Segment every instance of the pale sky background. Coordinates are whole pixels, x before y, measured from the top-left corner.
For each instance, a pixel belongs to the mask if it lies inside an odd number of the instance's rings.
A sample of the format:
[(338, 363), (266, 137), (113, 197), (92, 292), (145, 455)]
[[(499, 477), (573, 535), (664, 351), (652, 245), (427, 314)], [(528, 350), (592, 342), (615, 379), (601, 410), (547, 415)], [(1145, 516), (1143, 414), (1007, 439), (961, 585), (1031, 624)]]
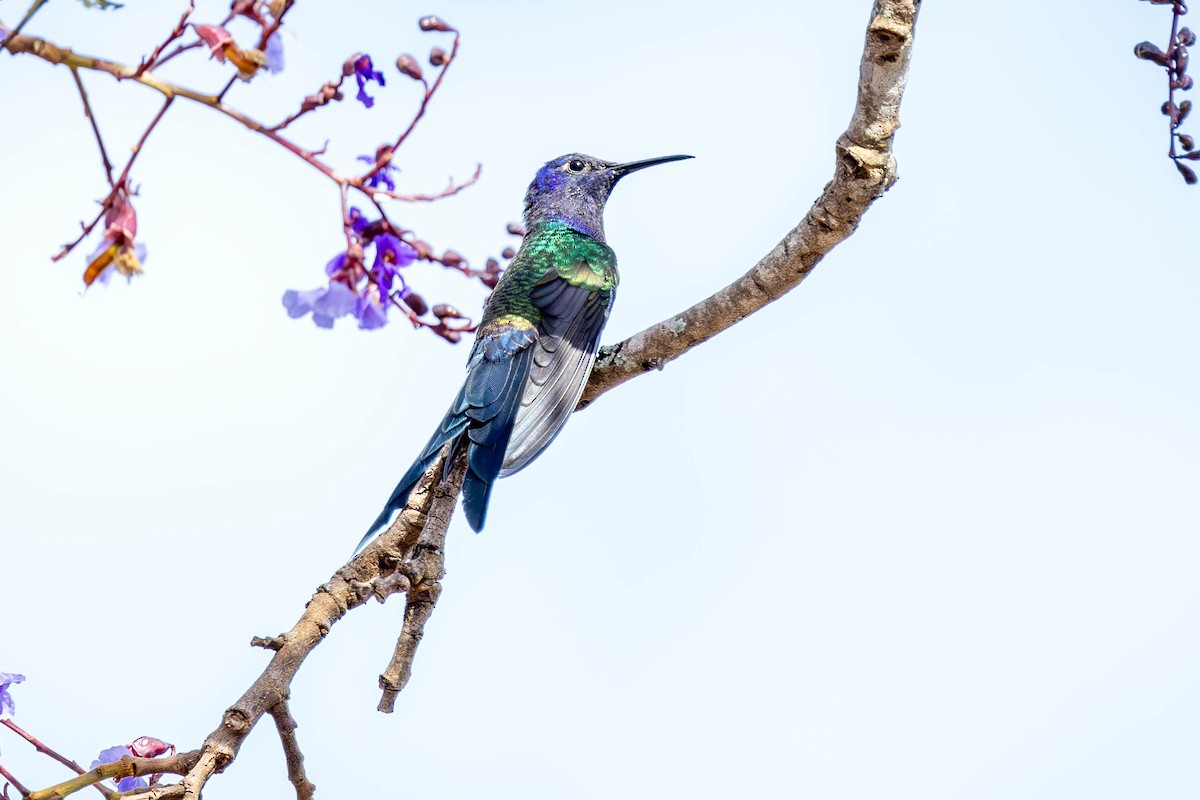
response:
[[(453, 522), (443, 595), (394, 716), (373, 710), (402, 615), (401, 597), (351, 613), (303, 666), (291, 704), (318, 796), (555, 799), (736, 797), (1020, 800), (1193, 798), (1200, 794), (1200, 538), (1198, 187), (1187, 188), (1165, 158), (1164, 74), (1130, 55), (1136, 41), (1165, 39), (1171, 14), (1135, 0), (997, 4), (929, 1), (922, 12), (896, 149), (902, 179), (799, 290), (657, 374), (624, 385), (575, 418), (540, 462), (497, 487), (485, 535)], [(313, 170), (223, 117), (180, 101), (135, 169), (146, 276), (79, 295), (87, 245), (61, 265), (48, 259), (105, 192), (100, 167), (67, 70), (0, 56), (0, 240), (0, 669), (29, 676), (15, 691), (18, 722), (85, 765), (104, 747), (150, 734), (193, 749), (268, 661), (248, 640), (289, 629), (313, 590), (344, 561), (456, 391), (468, 351), (395, 323), (376, 333), (289, 320), (279, 302), (284, 289), (316, 287), (341, 243), (336, 190)], [(288, 18), (287, 71), (234, 89), (230, 102), (273, 122), (363, 49), (388, 71), (373, 111), (348, 100), (295, 127), (295, 137), (345, 167), (406, 124), (417, 95), (390, 62), (447, 40), (417, 31), (418, 16), (437, 12), (464, 31), (464, 49), (428, 119), (398, 156), (403, 190), (430, 191), (484, 163), (480, 185), (433, 207), (395, 208), (396, 219), (479, 262), (512, 241), (503, 231), (538, 165), (571, 150), (623, 161), (685, 151), (697, 159), (637, 174), (615, 191), (606, 222), (624, 277), (605, 340), (612, 342), (683, 309), (742, 273), (799, 220), (833, 172), (833, 142), (849, 121), (870, 2), (534, 2), (301, 2)], [(183, 3), (131, 0), (122, 12), (99, 13), (59, 0), (27, 29), (79, 50), (134, 62), (175, 23)], [(213, 800), (293, 795), (269, 719), (205, 795)], [(88, 74), (95, 108), (118, 159), (157, 106), (154, 92)], [(426, 266), (406, 274), (428, 297), (476, 310), (483, 290)], [(14, 737), (0, 735), (3, 762), (34, 787), (67, 775)], [(218, 87), (224, 69), (197, 56), (167, 74)], [(218, 21), (227, 3), (200, 1), (196, 21)], [(0, 20), (13, 24), (26, 0), (0, 0)]]

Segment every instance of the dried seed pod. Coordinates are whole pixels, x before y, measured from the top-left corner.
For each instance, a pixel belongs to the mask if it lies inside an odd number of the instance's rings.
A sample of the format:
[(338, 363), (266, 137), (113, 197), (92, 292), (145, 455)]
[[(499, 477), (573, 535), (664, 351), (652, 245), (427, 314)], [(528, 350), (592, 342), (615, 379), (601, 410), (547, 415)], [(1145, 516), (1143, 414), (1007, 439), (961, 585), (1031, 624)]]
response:
[(439, 47), (435, 47), (430, 51), (429, 58), (429, 63), (435, 67), (442, 67), (448, 60), (448, 55), (445, 50)]
[(432, 314), (440, 319), (463, 319), (465, 318), (454, 305), (444, 304), (436, 304), (431, 308)]
[(1176, 160), (1176, 165), (1181, 174), (1188, 185), (1195, 185), (1197, 182), (1197, 174), (1189, 167)]
[(1187, 27), (1180, 29), (1177, 35), (1177, 42), (1181, 45), (1189, 47), (1195, 44), (1197, 40), (1196, 34)]
[(419, 19), (419, 26), (422, 31), (428, 32), (432, 31), (447, 32), (452, 32), (454, 29), (437, 16), (430, 15)]
[(1166, 54), (1154, 44), (1148, 41), (1144, 41), (1134, 46), (1134, 56), (1140, 59), (1151, 61), (1165, 67), (1169, 64)]
[(421, 295), (413, 292), (408, 293), (400, 298), (417, 316), (423, 316), (428, 310), (428, 305)]
[(1181, 146), (1184, 151), (1190, 152), (1195, 149), (1195, 140), (1190, 134), (1179, 134), (1178, 138)]
[(396, 67), (401, 73), (414, 80), (422, 80), (423, 76), (421, 67), (413, 56), (406, 54), (401, 54), (396, 61)]

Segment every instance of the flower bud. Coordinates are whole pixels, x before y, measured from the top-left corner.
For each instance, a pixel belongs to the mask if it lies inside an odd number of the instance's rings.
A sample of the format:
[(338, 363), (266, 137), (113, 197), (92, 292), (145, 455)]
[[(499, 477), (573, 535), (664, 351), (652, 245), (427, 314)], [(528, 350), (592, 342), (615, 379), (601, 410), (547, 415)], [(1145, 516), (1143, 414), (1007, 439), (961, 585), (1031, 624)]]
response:
[(506, 230), (509, 234), (517, 236), (525, 236), (526, 232), (523, 226), (522, 227), (519, 223), (511, 222), (506, 225)]
[(422, 240), (415, 240), (408, 242), (417, 252), (418, 259), (425, 260), (429, 260), (433, 253), (431, 245), (429, 243)]
[(451, 250), (446, 250), (443, 254), (440, 260), (443, 264), (449, 267), (458, 267), (463, 265), (466, 263), (466, 259), (455, 251)]
[(424, 315), (428, 310), (428, 305), (421, 295), (414, 292), (410, 292), (400, 298), (418, 317)]
[(1164, 67), (1168, 65), (1168, 60), (1166, 54), (1154, 44), (1148, 41), (1144, 41), (1135, 46), (1134, 50), (1134, 54), (1137, 58), (1154, 62)]
[(364, 53), (355, 53), (343, 63), (343, 67), (342, 72), (343, 76), (348, 77), (355, 74), (356, 70), (357, 62), (363, 57)]
[(494, 257), (488, 257), (485, 263), (485, 271), (488, 273), (498, 273), (500, 270), (500, 264)]
[(1178, 138), (1182, 149), (1188, 152), (1194, 151), (1195, 146), (1195, 140), (1190, 134), (1180, 134)]
[(1197, 182), (1197, 174), (1189, 167), (1176, 160), (1176, 165), (1181, 174), (1188, 185), (1195, 185)]
[(502, 258), (509, 260), (516, 256), (516, 251), (510, 247), (506, 247), (501, 253)]
[(455, 30), (438, 17), (433, 15), (420, 18), (419, 22), (419, 26), (422, 31), (429, 32), (433, 31), (446, 32), (451, 32)]
[(414, 80), (422, 80), (423, 76), (421, 67), (414, 57), (407, 54), (403, 54), (396, 59), (396, 67), (401, 73)]
[(1190, 75), (1181, 75), (1177, 80), (1173, 81), (1174, 87), (1184, 91), (1190, 90), (1195, 83)]
[(154, 737), (142, 736), (132, 742), (128, 746), (133, 755), (144, 758), (155, 758), (169, 751), (173, 753), (175, 749), (174, 745), (165, 742)]
[(486, 286), (491, 289), (494, 289), (498, 283), (500, 275), (497, 273), (488, 273), (479, 277), (479, 280)]
[(430, 51), (429, 58), (429, 63), (435, 67), (441, 67), (448, 61), (448, 55), (445, 50), (439, 47), (435, 47)]
[(1189, 47), (1195, 44), (1197, 40), (1196, 34), (1188, 28), (1184, 27), (1177, 33), (1177, 40), (1180, 45), (1187, 46)]
[(462, 319), (464, 318), (457, 308), (452, 305), (446, 304), (437, 304), (431, 308), (433, 314), (440, 319)]
[(1188, 115), (1192, 107), (1192, 102), (1189, 100), (1183, 100), (1178, 107), (1178, 122), (1182, 122)]

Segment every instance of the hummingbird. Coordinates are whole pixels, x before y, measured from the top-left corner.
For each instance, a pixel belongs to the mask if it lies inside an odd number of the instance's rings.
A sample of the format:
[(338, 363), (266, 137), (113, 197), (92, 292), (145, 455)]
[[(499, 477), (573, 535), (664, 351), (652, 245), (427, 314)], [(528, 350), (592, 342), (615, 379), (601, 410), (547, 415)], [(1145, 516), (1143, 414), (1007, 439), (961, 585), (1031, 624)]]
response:
[(693, 157), (675, 155), (624, 163), (613, 163), (574, 152), (548, 161), (537, 173), (525, 194), (523, 216), (526, 234), (519, 249), (488, 298), (467, 365), (467, 377), (436, 432), (402, 478), (359, 545), (359, 550), (389, 525), (422, 475), (448, 443), (452, 446), (446, 469), (465, 447), (468, 466), (462, 489), (464, 513), (473, 531), (482, 531), (494, 480), (516, 473), (536, 459), (559, 433), (579, 401), (596, 358), (600, 337), (614, 301), (618, 280), (616, 256), (605, 240), (602, 211), (618, 180), (640, 169)]

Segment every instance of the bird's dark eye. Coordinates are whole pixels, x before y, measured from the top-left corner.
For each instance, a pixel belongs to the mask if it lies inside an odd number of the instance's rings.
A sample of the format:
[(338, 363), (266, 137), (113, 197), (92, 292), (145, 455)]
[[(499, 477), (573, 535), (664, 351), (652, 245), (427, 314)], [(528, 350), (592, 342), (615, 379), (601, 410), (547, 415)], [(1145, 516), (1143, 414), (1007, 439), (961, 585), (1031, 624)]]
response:
[(572, 159), (567, 166), (569, 171), (576, 173), (584, 171), (586, 165), (584, 161), (580, 159)]

